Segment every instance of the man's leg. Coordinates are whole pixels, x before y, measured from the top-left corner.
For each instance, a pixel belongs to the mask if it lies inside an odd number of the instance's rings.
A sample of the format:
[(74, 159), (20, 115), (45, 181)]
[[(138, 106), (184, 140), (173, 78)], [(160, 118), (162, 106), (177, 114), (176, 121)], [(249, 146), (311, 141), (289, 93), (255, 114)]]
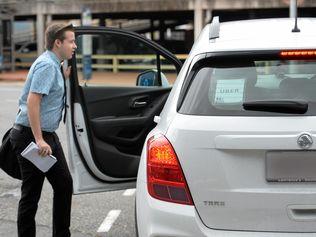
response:
[(45, 176), (31, 163), (27, 160), (23, 158), (19, 158), (19, 161), (22, 173), (21, 198), (19, 202), (18, 213), (18, 236), (21, 237), (26, 237), (24, 236), (31, 237), (36, 236), (36, 229), (35, 216), (37, 211), (39, 199), (40, 199), (43, 184)]
[(31, 134), (27, 132), (20, 131), (12, 129), (10, 136), (13, 149), (18, 158), (22, 176), (21, 197), (19, 204), (18, 211), (18, 218), (17, 222), (18, 228), (18, 237), (35, 237), (36, 231), (35, 217), (37, 210), (38, 206), (38, 202), (40, 198), (43, 184), (45, 178), (44, 174), (35, 167), (32, 163), (21, 156), (20, 154), (33, 139)]
[(53, 167), (45, 174), (52, 187), (54, 191), (53, 208), (53, 237), (69, 237), (70, 233), (69, 226), (70, 228), (71, 210), (71, 205), (73, 189), (72, 180), (66, 161), (62, 147), (56, 134), (47, 139), (47, 140), (52, 149), (53, 153), (52, 155), (56, 157), (57, 161)]

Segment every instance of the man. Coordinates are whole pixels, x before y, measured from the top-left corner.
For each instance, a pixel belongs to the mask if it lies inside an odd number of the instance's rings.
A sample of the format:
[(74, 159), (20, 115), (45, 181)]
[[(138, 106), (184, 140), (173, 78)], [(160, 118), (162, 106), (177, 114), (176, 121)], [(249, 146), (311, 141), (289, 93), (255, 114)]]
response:
[[(71, 58), (76, 48), (73, 25), (53, 24), (47, 28), (45, 33), (46, 47), (47, 51), (40, 55), (32, 65), (29, 71), (23, 91), (19, 101), (19, 112), (10, 135), (10, 139), (14, 150), (18, 158), (22, 176), (21, 197), (18, 209), (18, 219), (17, 221), (19, 237), (35, 237), (36, 233), (36, 229), (35, 218), (43, 184), (45, 176), (54, 190), (53, 204), (53, 237), (66, 237), (70, 236), (70, 222), (72, 190), (72, 180), (61, 145), (55, 131), (58, 127), (62, 117), (62, 112), (65, 104), (64, 81), (61, 69), (61, 62)], [(52, 155), (56, 157), (57, 161), (51, 169), (45, 173), (36, 168), (31, 162), (21, 156), (21, 153), (31, 141), (36, 143), (39, 148), (39, 153), (41, 156)], [(70, 71), (70, 66), (64, 72), (65, 78), (68, 78)]]

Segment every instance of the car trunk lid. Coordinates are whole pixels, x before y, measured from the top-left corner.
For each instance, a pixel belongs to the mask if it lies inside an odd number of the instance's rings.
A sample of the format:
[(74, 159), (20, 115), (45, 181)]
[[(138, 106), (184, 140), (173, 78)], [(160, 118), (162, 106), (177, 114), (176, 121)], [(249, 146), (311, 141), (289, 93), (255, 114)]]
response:
[(241, 117), (197, 116), (177, 114), (168, 130), (167, 137), (172, 144), (178, 157), (188, 184), (196, 209), (202, 221), (207, 227), (217, 229), (259, 231), (316, 232), (316, 201), (315, 197), (316, 191), (316, 183), (306, 181), (316, 181), (316, 145), (312, 143), (308, 150), (302, 149), (298, 142), (301, 135), (308, 135), (311, 139), (316, 140), (316, 117), (312, 116), (277, 117)]

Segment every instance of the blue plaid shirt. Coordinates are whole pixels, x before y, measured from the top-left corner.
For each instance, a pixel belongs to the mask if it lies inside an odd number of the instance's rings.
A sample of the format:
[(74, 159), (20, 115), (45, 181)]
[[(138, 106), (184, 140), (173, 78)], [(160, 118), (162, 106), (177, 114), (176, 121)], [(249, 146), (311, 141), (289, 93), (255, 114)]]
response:
[(27, 113), (27, 99), (29, 92), (39, 93), (43, 95), (40, 108), (40, 117), (41, 127), (42, 131), (53, 132), (58, 128), (60, 121), (62, 117), (62, 113), (64, 105), (64, 83), (62, 74), (60, 70), (60, 61), (56, 55), (51, 51), (46, 51), (41, 55), (40, 55), (32, 65), (30, 69), (23, 89), (22, 94), (19, 100), (19, 107), (20, 111), (17, 116), (15, 123), (30, 127), (29, 121)]

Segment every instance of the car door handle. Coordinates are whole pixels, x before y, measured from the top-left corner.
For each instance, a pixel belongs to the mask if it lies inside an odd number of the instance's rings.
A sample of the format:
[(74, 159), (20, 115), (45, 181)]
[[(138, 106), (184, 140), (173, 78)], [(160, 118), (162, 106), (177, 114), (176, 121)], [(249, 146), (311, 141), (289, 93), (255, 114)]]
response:
[(133, 108), (131, 109), (146, 107), (148, 104), (149, 100), (149, 96), (145, 95), (141, 95), (143, 96), (139, 96), (131, 98), (129, 104), (130, 108)]
[(134, 101), (133, 105), (131, 106), (134, 108), (138, 108), (147, 106), (147, 102), (145, 101)]

